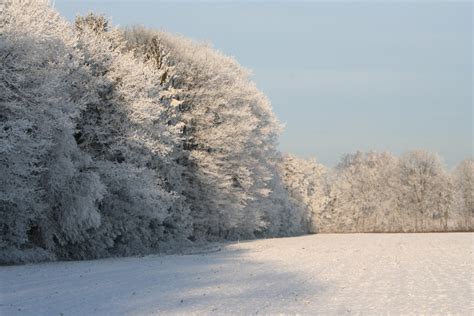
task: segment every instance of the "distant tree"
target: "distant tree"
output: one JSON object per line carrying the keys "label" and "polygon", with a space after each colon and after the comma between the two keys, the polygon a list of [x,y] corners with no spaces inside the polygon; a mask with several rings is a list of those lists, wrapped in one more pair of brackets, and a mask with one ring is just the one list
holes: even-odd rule
{"label": "distant tree", "polygon": [[452,176],[445,171],[440,157],[436,154],[420,150],[409,152],[397,159],[388,153],[360,152],[344,156],[333,172],[328,174],[325,189],[326,202],[323,210],[318,217],[323,231],[334,232],[401,232],[410,231],[414,232],[431,231],[469,230],[471,218],[468,214],[470,194],[472,190],[469,179],[472,178],[471,160],[461,163]]}
{"label": "distant tree", "polygon": [[474,161],[472,158],[463,160],[455,169],[452,175],[454,186],[454,201],[452,209],[453,213],[457,214],[459,228],[468,229],[473,229],[474,223],[473,219],[474,217]]}
{"label": "distant tree", "polygon": [[325,167],[313,160],[308,160],[300,159],[292,155],[284,155],[282,163],[282,177],[285,187],[289,194],[291,204],[288,214],[291,218],[287,219],[291,226],[287,230],[301,233],[316,232],[320,229],[318,219],[326,201],[326,197],[324,194],[324,176],[326,171]]}
{"label": "distant tree", "polygon": [[386,221],[387,218],[392,218],[392,223],[397,216],[392,213],[396,211],[395,205],[394,188],[396,184],[396,159],[388,153],[384,153],[368,152],[369,153],[356,152],[355,154],[351,154],[344,156],[336,168],[333,186],[331,192],[333,202],[330,205],[334,214],[331,218],[336,218],[338,222],[335,229],[345,231],[353,231],[362,232],[386,230],[392,229]]}
{"label": "distant tree", "polygon": [[400,190],[399,201],[399,207],[403,210],[409,212],[410,218],[414,220],[411,230],[420,231],[433,230],[429,226],[434,220],[438,220],[440,224],[440,229],[448,230],[449,208],[452,198],[452,186],[449,176],[445,171],[440,157],[436,154],[420,150],[408,152],[399,159]]}
{"label": "distant tree", "polygon": [[104,16],[97,15],[92,13],[90,13],[85,16],[77,16],[74,25],[76,30],[81,33],[84,32],[89,32],[91,31],[97,34],[104,34],[110,31],[109,22]]}

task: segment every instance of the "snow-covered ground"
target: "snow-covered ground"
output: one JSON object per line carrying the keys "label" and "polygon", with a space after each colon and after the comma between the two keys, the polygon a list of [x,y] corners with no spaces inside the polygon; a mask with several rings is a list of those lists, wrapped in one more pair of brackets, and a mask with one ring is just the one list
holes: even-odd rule
{"label": "snow-covered ground", "polygon": [[357,313],[370,314],[390,313],[441,314],[473,314],[473,233],[448,233],[444,234],[333,234],[253,241],[216,246],[206,253],[187,255],[154,256],[78,262],[63,262],[0,268],[0,315],[137,315],[191,313],[237,313],[241,314],[290,313],[312,313],[335,314]]}

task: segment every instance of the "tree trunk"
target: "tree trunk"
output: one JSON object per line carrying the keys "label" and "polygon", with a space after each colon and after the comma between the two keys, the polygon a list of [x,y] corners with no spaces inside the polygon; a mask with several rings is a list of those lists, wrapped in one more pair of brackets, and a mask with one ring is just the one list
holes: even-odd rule
{"label": "tree trunk", "polygon": [[374,232],[376,232],[377,218],[377,214],[375,214],[374,222],[373,231]]}
{"label": "tree trunk", "polygon": [[415,232],[419,231],[418,230],[418,212],[415,212]]}
{"label": "tree trunk", "polygon": [[445,225],[444,230],[447,231],[448,231],[448,210],[446,210],[444,214],[445,218]]}

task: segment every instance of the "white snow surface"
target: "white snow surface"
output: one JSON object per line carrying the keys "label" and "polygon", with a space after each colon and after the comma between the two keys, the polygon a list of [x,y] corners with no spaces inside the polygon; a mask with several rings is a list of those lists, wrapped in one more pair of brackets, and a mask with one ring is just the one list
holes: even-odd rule
{"label": "white snow surface", "polygon": [[473,233],[442,233],[437,234],[326,234],[215,245],[206,248],[206,252],[184,255],[159,255],[136,258],[123,258],[76,262],[60,262],[19,266],[5,266],[0,268],[0,315],[132,315],[175,314],[268,314],[272,313],[295,314],[307,313],[312,314],[453,314],[474,315],[473,292]]}

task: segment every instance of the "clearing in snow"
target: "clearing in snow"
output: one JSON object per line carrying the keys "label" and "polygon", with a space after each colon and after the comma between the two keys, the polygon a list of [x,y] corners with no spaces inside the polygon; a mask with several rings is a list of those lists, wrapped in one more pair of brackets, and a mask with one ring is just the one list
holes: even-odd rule
{"label": "clearing in snow", "polygon": [[473,314],[473,233],[443,233],[438,234],[325,234],[290,238],[261,240],[222,245],[207,253],[186,255],[153,256],[77,262],[61,262],[0,268],[0,315],[137,315],[191,313],[318,313],[337,314],[354,313],[375,314],[386,313],[449,314]]}

